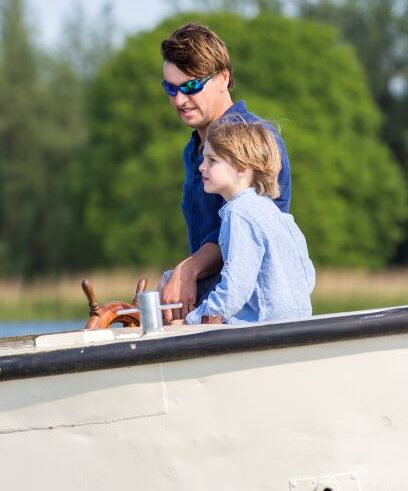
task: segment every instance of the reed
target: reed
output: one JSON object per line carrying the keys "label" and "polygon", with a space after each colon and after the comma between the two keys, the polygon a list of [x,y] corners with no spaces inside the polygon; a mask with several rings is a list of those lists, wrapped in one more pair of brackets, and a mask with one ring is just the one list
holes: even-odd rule
{"label": "reed", "polygon": [[408,305],[408,268],[372,272],[356,270],[338,270],[322,269],[317,272],[316,287],[312,297],[314,313],[322,313],[339,312],[404,305]]}
{"label": "reed", "polygon": [[17,279],[0,280],[0,320],[86,319],[88,315],[88,304],[81,287],[81,281],[85,278],[89,279],[94,288],[96,298],[99,304],[114,300],[121,300],[129,302],[133,299],[138,279],[144,275],[148,280],[148,289],[155,289],[160,275],[155,271],[141,271],[130,269],[125,270],[99,271],[81,273],[59,277],[45,278],[29,281]]}
{"label": "reed", "polygon": [[[0,320],[86,319],[88,314],[88,305],[81,288],[81,279],[88,278],[94,287],[97,300],[100,304],[113,300],[122,300],[130,302],[133,298],[138,278],[145,275],[148,279],[148,289],[155,289],[159,276],[157,270],[141,271],[134,269],[108,271],[97,271],[60,277],[46,278],[28,282],[18,279],[0,280]],[[317,283],[312,299],[315,313],[325,313],[408,304],[408,269],[400,269],[374,272],[320,269],[317,273]]]}
{"label": "reed", "polygon": [[314,294],[317,298],[342,295],[386,299],[390,298],[403,297],[408,301],[408,269],[398,269],[374,272],[361,271],[357,270],[337,270],[323,269],[317,271],[317,277],[316,286]]}

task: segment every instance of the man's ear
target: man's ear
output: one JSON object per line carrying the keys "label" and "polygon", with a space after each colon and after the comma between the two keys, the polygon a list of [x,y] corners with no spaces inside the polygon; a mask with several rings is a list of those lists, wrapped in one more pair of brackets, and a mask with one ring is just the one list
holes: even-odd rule
{"label": "man's ear", "polygon": [[230,72],[226,69],[219,73],[219,74],[221,82],[222,86],[221,84],[223,90],[228,90],[228,86],[230,78]]}

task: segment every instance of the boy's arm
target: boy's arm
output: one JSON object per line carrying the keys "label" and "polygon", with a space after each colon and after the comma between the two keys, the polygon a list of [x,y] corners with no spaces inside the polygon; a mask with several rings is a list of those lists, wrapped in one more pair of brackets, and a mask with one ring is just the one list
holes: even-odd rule
{"label": "boy's arm", "polygon": [[221,280],[214,291],[210,293],[209,297],[196,309],[188,314],[186,319],[188,324],[201,324],[201,315],[221,315],[226,322],[241,310],[251,297],[255,288],[265,250],[261,234],[255,223],[250,223],[245,219],[231,212],[228,220],[222,226],[222,231],[220,235],[220,245],[223,251],[224,260],[224,266],[221,272]]}
{"label": "boy's arm", "polygon": [[185,318],[187,314],[195,308],[197,291],[197,280],[211,275],[219,271],[222,265],[222,257],[218,244],[210,242],[206,242],[198,251],[178,264],[175,268],[170,279],[166,284],[162,290],[162,300],[163,304],[168,304],[182,302],[183,306],[182,309],[164,311],[164,318],[167,325],[173,320]]}

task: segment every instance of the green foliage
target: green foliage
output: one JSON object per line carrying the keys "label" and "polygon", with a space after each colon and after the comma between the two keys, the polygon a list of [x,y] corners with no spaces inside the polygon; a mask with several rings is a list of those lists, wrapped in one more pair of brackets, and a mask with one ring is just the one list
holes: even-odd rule
{"label": "green foliage", "polygon": [[170,109],[161,85],[161,60],[159,51],[160,41],[167,34],[164,28],[161,32],[145,33],[129,39],[124,49],[102,71],[93,88],[91,116],[93,125],[94,152],[91,167],[92,180],[87,207],[87,225],[103,247],[103,259],[106,264],[142,264],[155,265],[172,264],[186,253],[186,232],[179,208],[183,176],[181,153],[190,130],[182,127]]}
{"label": "green foliage", "polygon": [[307,236],[312,256],[318,264],[382,266],[391,256],[402,233],[402,223],[406,216],[406,191],[400,170],[378,137],[380,117],[371,99],[361,67],[352,49],[341,42],[336,31],[317,23],[265,15],[252,19],[223,14],[205,16],[190,14],[167,20],[154,30],[129,38],[123,49],[104,67],[94,85],[91,111],[94,148],[92,162],[93,183],[87,206],[87,223],[95,237],[102,244],[104,260],[109,263],[165,264],[183,256],[186,238],[179,208],[183,170],[181,154],[189,134],[173,113],[160,86],[161,73],[160,42],[182,23],[193,18],[211,26],[227,43],[231,53],[237,86],[233,94],[234,99],[246,98],[250,110],[281,125],[292,162],[293,182],[293,213]]}
{"label": "green foliage", "polygon": [[[408,177],[408,0],[342,0],[338,1],[318,0],[296,0],[299,10],[299,15],[328,23],[337,27],[346,41],[352,43],[365,70],[368,83],[375,100],[383,114],[382,133],[385,142],[390,148]],[[408,259],[408,235],[406,231],[404,243],[400,247],[396,256],[396,261],[403,261]]]}
{"label": "green foliage", "polygon": [[[285,0],[252,0],[248,1],[236,0],[173,0],[172,2],[176,9],[181,10],[190,8],[220,10],[240,13],[242,15],[251,15],[269,12],[279,12],[291,16],[313,19],[336,27],[345,41],[353,45],[363,66],[368,84],[375,101],[382,113],[381,134],[386,145],[390,148],[403,169],[406,178],[408,174],[408,0]],[[408,261],[408,233],[398,249],[393,261],[404,262]]]}
{"label": "green foliage", "polygon": [[170,0],[169,3],[173,5],[174,9],[179,12],[193,10],[201,10],[206,12],[213,11],[218,11],[233,12],[242,15],[251,15],[265,13],[281,13],[285,5],[292,2],[285,0],[233,0]]}
{"label": "green foliage", "polygon": [[[201,16],[191,14],[168,19],[151,32],[143,32],[128,38],[124,47],[112,56],[109,11],[88,39],[80,11],[68,27],[67,35],[55,59],[43,53],[34,45],[24,20],[24,0],[0,0],[0,274],[30,275],[76,268],[124,265],[171,266],[187,253],[186,231],[180,208],[183,177],[182,150],[192,131],[183,126],[170,106],[160,84],[162,76],[160,42],[182,23],[193,18],[209,25],[225,39],[230,49],[237,83],[232,97],[246,99],[250,109],[280,126],[292,161],[293,185],[292,211],[307,236],[313,258],[320,264],[376,267],[387,263],[400,239],[407,216],[405,183],[398,167],[379,138],[381,119],[369,95],[366,79],[351,47],[343,43],[336,31],[315,22],[275,17],[266,14],[252,19],[223,14]],[[400,106],[401,117],[408,113]]]}
{"label": "green foliage", "polygon": [[40,50],[35,44],[25,20],[25,0],[0,0],[0,274],[29,276],[90,266],[97,263],[99,247],[92,242],[93,237],[84,224],[84,198],[90,178],[87,165],[88,123],[86,99],[88,84],[100,66],[112,53],[113,26],[107,6],[101,13],[92,29],[80,9],[74,12],[74,18],[67,18],[65,33],[61,38],[53,57]]}
{"label": "green foliage", "polygon": [[369,83],[376,100],[380,101],[381,97],[390,93],[390,81],[397,76],[408,77],[408,2],[404,0],[342,0],[338,1],[318,0],[297,0],[300,15],[331,24],[337,27],[345,39],[353,44],[367,73]]}
{"label": "green foliage", "polygon": [[87,17],[82,3],[74,3],[70,14],[65,20],[63,27],[63,35],[59,45],[56,50],[57,58],[70,66],[74,68],[76,74],[81,79],[87,81],[92,80],[100,66],[110,58],[114,51],[113,44],[116,28],[112,15],[112,6],[108,3],[103,4],[95,18],[91,20]]}
{"label": "green foliage", "polygon": [[408,126],[407,116],[408,100],[408,0],[343,0],[339,2],[302,0],[298,0],[300,11],[300,15],[332,24],[338,28],[346,40],[354,45],[365,70],[368,82],[375,100],[384,114],[383,133],[387,144],[391,147],[399,162],[408,170],[408,140],[407,136]]}
{"label": "green foliage", "polygon": [[1,4],[0,87],[0,272],[4,274],[30,275],[46,271],[55,271],[62,268],[71,250],[71,239],[74,229],[74,216],[71,204],[71,180],[72,168],[79,157],[79,151],[85,140],[86,131],[81,117],[83,102],[78,80],[71,68],[65,64],[55,62],[39,53],[33,46],[30,34],[24,21],[24,3],[19,0],[3,0]]}

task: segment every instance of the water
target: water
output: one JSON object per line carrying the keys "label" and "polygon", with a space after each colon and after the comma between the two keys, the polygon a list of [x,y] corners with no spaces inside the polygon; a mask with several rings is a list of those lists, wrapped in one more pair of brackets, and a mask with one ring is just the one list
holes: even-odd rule
{"label": "water", "polygon": [[77,330],[81,330],[84,328],[86,321],[82,320],[75,320],[71,321],[48,321],[2,322],[0,320],[0,337],[18,336],[32,334],[37,334],[56,333]]}

